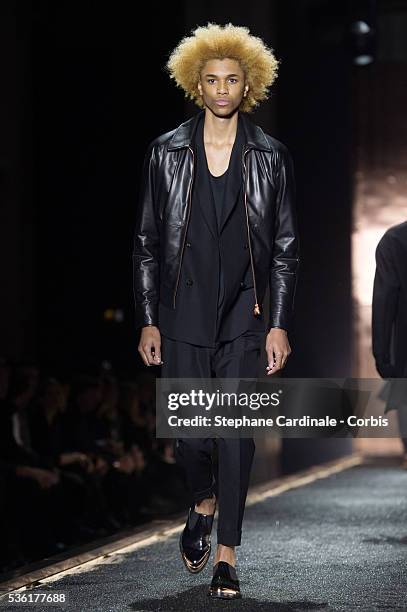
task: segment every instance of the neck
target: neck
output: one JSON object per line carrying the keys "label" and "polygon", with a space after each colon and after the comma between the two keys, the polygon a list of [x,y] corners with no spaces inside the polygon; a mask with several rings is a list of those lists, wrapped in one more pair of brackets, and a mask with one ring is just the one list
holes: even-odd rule
{"label": "neck", "polygon": [[205,109],[204,126],[204,142],[212,144],[216,146],[231,145],[234,141],[236,136],[238,121],[238,111],[234,112],[230,117],[219,117],[215,115],[207,108]]}

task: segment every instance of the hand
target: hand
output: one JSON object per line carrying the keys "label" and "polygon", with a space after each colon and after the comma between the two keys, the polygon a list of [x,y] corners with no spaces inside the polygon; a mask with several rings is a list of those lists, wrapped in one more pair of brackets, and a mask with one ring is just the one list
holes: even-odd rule
{"label": "hand", "polygon": [[143,361],[147,366],[154,365],[160,365],[164,362],[161,361],[161,336],[158,327],[152,325],[143,327],[138,348],[138,350]]}
{"label": "hand", "polygon": [[108,472],[109,466],[107,461],[102,457],[98,455],[95,459],[94,466],[94,470],[98,473],[102,475],[104,475]]}
{"label": "hand", "polygon": [[267,376],[273,374],[284,367],[291,352],[291,349],[289,344],[286,330],[279,328],[271,328],[266,338],[266,350],[268,358]]}
{"label": "hand", "polygon": [[115,461],[113,465],[120,471],[129,474],[133,473],[135,470],[135,463],[133,458],[128,452],[121,457],[117,460]]}
{"label": "hand", "polygon": [[69,465],[73,463],[79,463],[83,466],[86,467],[89,461],[87,455],[81,452],[66,452],[60,454],[59,459],[59,464],[62,466]]}
{"label": "hand", "polygon": [[58,484],[59,480],[59,475],[52,471],[34,467],[26,466],[22,466],[17,468],[17,475],[30,478],[36,481],[42,489],[46,489]]}

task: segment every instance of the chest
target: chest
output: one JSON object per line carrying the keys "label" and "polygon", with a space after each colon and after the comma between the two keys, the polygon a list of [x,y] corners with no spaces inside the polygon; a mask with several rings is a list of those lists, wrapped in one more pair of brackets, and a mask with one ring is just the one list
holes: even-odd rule
{"label": "chest", "polygon": [[225,145],[221,147],[218,147],[208,143],[205,143],[204,146],[205,152],[208,168],[210,172],[213,176],[219,176],[225,173],[229,166],[229,164],[233,146],[233,144],[229,145]]}

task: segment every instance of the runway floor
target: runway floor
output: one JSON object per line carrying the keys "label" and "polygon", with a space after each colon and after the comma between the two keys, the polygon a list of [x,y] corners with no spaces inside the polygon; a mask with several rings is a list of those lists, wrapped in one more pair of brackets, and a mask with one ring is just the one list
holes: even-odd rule
{"label": "runway floor", "polygon": [[[206,595],[212,574],[211,560],[201,573],[193,576],[186,571],[179,555],[178,540],[182,526],[179,522],[165,533],[141,542],[48,579],[28,590],[19,590],[13,594],[66,593],[67,604],[10,605],[3,597],[0,603],[0,610],[24,609],[109,612],[124,611],[197,612],[214,610],[259,611],[360,611],[407,610],[407,473],[395,464],[386,465],[358,465],[292,478],[271,489],[260,488],[253,492],[246,508],[242,544],[237,550],[237,567],[243,598],[232,602],[210,600]],[[216,544],[216,520],[212,540]]]}

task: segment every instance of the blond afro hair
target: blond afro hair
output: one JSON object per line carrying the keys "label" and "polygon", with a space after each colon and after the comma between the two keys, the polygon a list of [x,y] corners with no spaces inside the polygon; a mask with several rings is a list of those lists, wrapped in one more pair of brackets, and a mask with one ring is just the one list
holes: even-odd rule
{"label": "blond afro hair", "polygon": [[251,112],[262,101],[268,98],[268,89],[277,77],[279,61],[275,57],[272,50],[261,39],[250,34],[247,27],[234,26],[230,22],[224,26],[209,22],[206,26],[198,27],[192,31],[193,35],[184,37],[170,55],[165,68],[178,87],[182,88],[186,96],[193,100],[202,109],[204,105],[197,86],[202,68],[208,60],[230,58],[238,61],[245,75],[246,82],[249,86],[247,96],[243,98],[240,108],[243,112]]}

